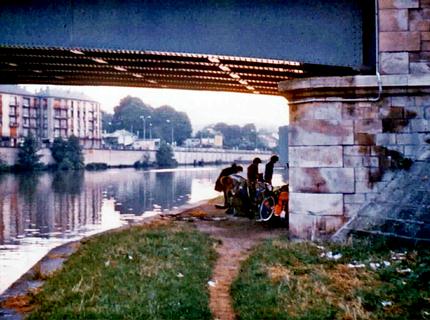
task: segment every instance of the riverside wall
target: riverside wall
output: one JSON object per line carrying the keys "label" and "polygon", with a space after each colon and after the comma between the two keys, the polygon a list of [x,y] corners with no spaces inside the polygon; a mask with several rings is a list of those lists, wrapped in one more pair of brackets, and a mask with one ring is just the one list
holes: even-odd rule
{"label": "riverside wall", "polygon": [[[179,164],[191,164],[201,161],[205,163],[213,163],[217,162],[224,163],[229,163],[235,161],[241,163],[246,163],[251,162],[254,157],[260,157],[264,163],[269,159],[272,153],[267,151],[230,150],[220,149],[209,149],[187,148],[175,147],[174,152],[175,158]],[[105,163],[111,166],[121,166],[119,165],[129,166],[133,165],[136,161],[146,161],[155,162],[156,158],[156,150],[120,150],[98,149],[84,149],[84,160],[85,164],[96,162]],[[0,159],[9,165],[16,163],[18,150],[17,148],[0,147]],[[38,154],[42,155],[41,161],[46,164],[54,163],[49,149],[41,149]]]}

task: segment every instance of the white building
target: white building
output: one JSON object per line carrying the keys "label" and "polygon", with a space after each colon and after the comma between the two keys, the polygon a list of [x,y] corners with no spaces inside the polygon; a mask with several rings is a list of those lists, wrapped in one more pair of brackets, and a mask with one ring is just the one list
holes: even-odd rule
{"label": "white building", "polygon": [[67,138],[72,135],[77,136],[83,146],[88,148],[101,146],[101,119],[100,104],[88,97],[80,93],[55,89],[47,88],[34,94],[16,85],[0,85],[0,144],[6,146],[16,146],[18,142],[31,133],[38,139],[43,142],[51,142],[57,137]]}

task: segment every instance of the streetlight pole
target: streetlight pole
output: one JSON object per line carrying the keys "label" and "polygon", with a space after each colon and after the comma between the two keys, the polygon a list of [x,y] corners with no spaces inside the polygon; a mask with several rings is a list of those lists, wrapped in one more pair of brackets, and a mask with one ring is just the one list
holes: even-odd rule
{"label": "streetlight pole", "polygon": [[150,123],[149,126],[149,137],[151,141],[152,139],[152,123]]}
{"label": "streetlight pole", "polygon": [[171,123],[171,145],[173,146],[174,137],[174,133],[173,122],[169,121],[171,120],[169,119],[166,120],[167,123]]}
{"label": "streetlight pole", "polygon": [[144,116],[140,116],[141,120],[142,118],[143,124],[143,140],[146,140],[146,119],[150,119],[151,117],[150,115],[146,117]]}

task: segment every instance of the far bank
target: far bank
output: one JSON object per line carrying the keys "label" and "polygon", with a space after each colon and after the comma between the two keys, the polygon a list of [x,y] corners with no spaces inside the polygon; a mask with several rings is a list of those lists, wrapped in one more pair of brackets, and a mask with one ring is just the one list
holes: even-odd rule
{"label": "far bank", "polygon": [[[251,162],[253,158],[257,156],[261,158],[263,162],[267,162],[272,154],[270,151],[234,150],[207,148],[194,148],[174,147],[173,150],[176,161],[181,165],[191,165],[199,162],[204,164],[213,163],[226,163],[237,162],[244,163]],[[85,165],[89,163],[105,163],[109,166],[132,166],[137,162],[156,162],[156,150],[132,150],[110,149],[83,149]],[[4,161],[7,165],[12,165],[16,163],[18,150],[17,148],[5,147],[0,147],[0,159]],[[49,149],[45,148],[39,151],[39,154],[42,155],[41,160],[46,165],[54,162]]]}

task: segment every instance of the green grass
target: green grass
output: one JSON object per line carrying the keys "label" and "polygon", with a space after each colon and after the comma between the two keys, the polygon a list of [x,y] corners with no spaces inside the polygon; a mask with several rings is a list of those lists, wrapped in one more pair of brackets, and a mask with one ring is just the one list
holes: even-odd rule
{"label": "green grass", "polygon": [[159,226],[151,228],[136,227],[120,232],[104,234],[90,240],[82,246],[76,254],[72,255],[60,272],[48,280],[40,293],[33,298],[37,308],[30,314],[29,319],[211,319],[207,285],[216,256],[211,239],[189,227],[175,227]]}
{"label": "green grass", "polygon": [[[383,243],[357,242],[350,246],[325,245],[323,249],[312,243],[289,243],[287,239],[279,239],[266,242],[254,250],[250,257],[243,264],[239,275],[232,287],[234,307],[239,319],[309,319],[430,319],[430,250],[408,250],[403,260],[392,260],[393,253],[405,251],[398,249],[390,249]],[[321,257],[322,252],[342,253],[342,258],[336,261]],[[380,267],[373,271],[369,263],[378,263],[382,265],[384,261],[390,262],[389,266]],[[364,263],[365,268],[349,268],[348,263]],[[392,305],[383,306],[383,302],[388,302]],[[411,272],[402,272],[410,267]]]}

